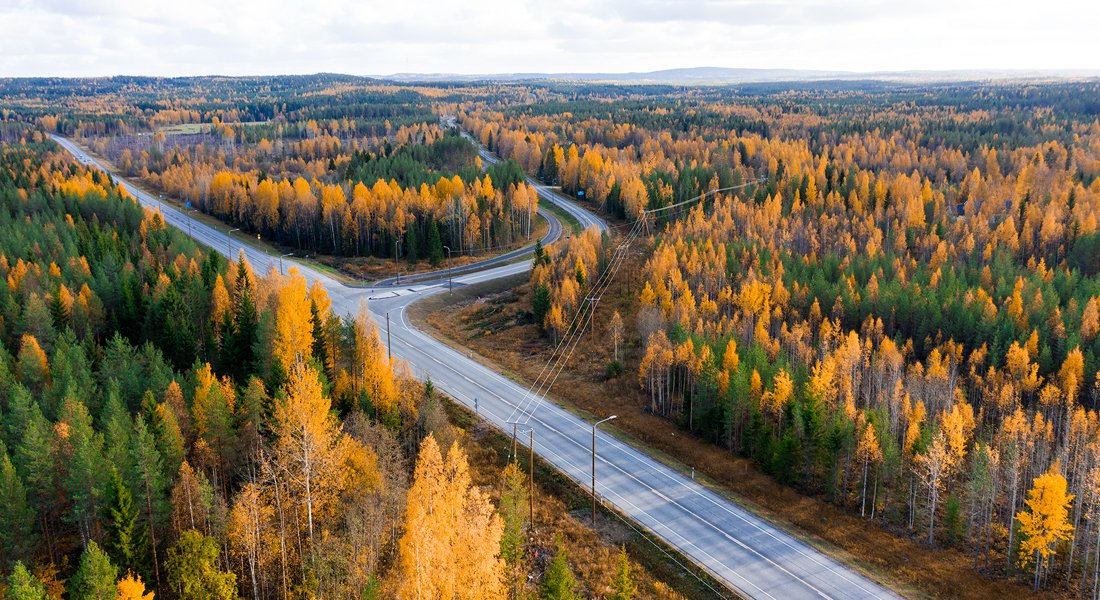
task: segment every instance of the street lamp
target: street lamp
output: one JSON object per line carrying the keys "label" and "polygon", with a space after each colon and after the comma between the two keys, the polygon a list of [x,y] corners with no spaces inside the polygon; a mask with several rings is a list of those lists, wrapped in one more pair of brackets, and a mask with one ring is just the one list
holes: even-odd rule
{"label": "street lamp", "polygon": [[285,257],[289,257],[294,256],[294,253],[290,253],[279,256],[279,259],[280,275],[284,275],[283,268],[283,258]]}
{"label": "street lamp", "polygon": [[232,247],[231,243],[232,241],[231,234],[236,231],[240,230],[239,228],[235,228],[228,231],[227,236],[228,259],[232,262]]}
{"label": "street lamp", "polygon": [[603,423],[617,418],[617,415],[613,415],[596,422],[592,426],[592,486],[591,490],[592,494],[592,513],[591,520],[593,527],[595,523],[596,505],[596,431],[598,426]]}
{"label": "street lamp", "polygon": [[198,209],[195,208],[186,208],[186,214],[188,229],[188,236],[193,238],[192,231],[192,225],[193,217],[189,216]]}

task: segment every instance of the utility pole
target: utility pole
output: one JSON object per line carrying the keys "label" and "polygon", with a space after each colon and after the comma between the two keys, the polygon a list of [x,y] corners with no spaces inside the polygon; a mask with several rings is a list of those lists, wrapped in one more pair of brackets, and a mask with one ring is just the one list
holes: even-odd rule
{"label": "utility pole", "polygon": [[529,518],[529,526],[533,531],[534,523],[534,488],[533,484],[534,466],[534,453],[533,428],[529,428],[529,435],[529,506],[530,515]]}
{"label": "utility pole", "polygon": [[388,359],[392,365],[392,345],[390,333],[390,322],[389,313],[387,310],[386,317],[386,329],[387,337]]}
{"label": "utility pole", "polygon": [[594,527],[595,522],[597,497],[596,492],[596,436],[597,426],[607,421],[617,418],[615,414],[596,422],[592,426],[592,463],[591,482],[592,504],[591,523]]}

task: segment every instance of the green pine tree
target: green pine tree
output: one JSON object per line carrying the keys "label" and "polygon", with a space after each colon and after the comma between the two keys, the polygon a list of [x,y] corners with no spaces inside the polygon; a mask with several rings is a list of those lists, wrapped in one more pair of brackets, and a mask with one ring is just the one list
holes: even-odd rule
{"label": "green pine tree", "polygon": [[81,556],[79,567],[70,580],[68,587],[70,600],[114,600],[117,595],[116,581],[119,575],[117,567],[112,564],[107,554],[93,541],[89,541]]}
{"label": "green pine tree", "polygon": [[35,517],[33,509],[28,505],[26,490],[2,443],[0,443],[0,525],[0,568],[6,567],[11,561],[24,557],[33,546],[32,534]]}
{"label": "green pine tree", "polygon": [[9,600],[47,600],[47,595],[45,587],[25,566],[22,562],[16,562],[12,571],[7,580],[8,586],[4,597]]}
{"label": "green pine tree", "polygon": [[227,600],[237,598],[236,574],[219,570],[217,564],[219,550],[217,541],[194,530],[183,532],[175,546],[168,550],[164,566],[167,583],[179,600]]}
{"label": "green pine tree", "polygon": [[548,600],[573,600],[577,598],[576,589],[576,579],[569,566],[567,553],[560,538],[557,542],[557,551],[543,579],[541,590],[541,598]]}
{"label": "green pine tree", "polygon": [[[142,531],[149,535],[141,537],[140,544],[134,547],[140,552],[135,569],[148,580],[151,573],[159,588],[160,576],[157,551],[158,531],[157,523],[164,510],[169,479],[165,476],[163,459],[158,450],[155,435],[146,425],[144,417],[139,415],[135,420],[134,433],[131,438],[130,461],[132,465],[133,486],[137,493],[137,511],[143,524]],[[174,424],[174,420],[169,420],[168,424]],[[152,552],[146,552],[144,548],[149,548]]]}
{"label": "green pine tree", "polygon": [[621,546],[618,555],[616,572],[613,581],[612,586],[615,592],[611,599],[615,600],[632,600],[637,593],[637,588],[632,577],[630,563],[624,546]]}

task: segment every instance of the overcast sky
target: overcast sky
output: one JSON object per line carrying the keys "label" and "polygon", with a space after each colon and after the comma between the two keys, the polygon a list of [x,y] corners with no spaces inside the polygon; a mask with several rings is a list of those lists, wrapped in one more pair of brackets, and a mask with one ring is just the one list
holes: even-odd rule
{"label": "overcast sky", "polygon": [[366,75],[399,73],[616,72],[699,66],[817,69],[859,71],[965,69],[1100,69],[1100,3],[1096,0],[699,0],[485,0],[481,1],[405,0],[0,0],[0,76],[44,76],[267,74],[330,72]]}

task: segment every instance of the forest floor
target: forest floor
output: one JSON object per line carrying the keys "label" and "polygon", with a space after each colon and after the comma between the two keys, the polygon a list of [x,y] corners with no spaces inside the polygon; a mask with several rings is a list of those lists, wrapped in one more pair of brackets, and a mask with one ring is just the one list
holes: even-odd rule
{"label": "forest floor", "polygon": [[[914,531],[869,521],[820,497],[809,496],[780,483],[758,469],[754,463],[684,431],[673,422],[644,411],[648,401],[635,382],[638,348],[624,348],[626,372],[612,379],[605,373],[612,354],[606,337],[589,333],[567,368],[562,372],[552,394],[557,402],[579,414],[617,414],[612,430],[680,471],[690,472],[700,481],[846,563],[855,566],[906,597],[997,599],[1032,594],[1029,587],[1004,578],[981,575],[974,567],[974,556],[956,547],[929,547],[919,526]],[[550,352],[549,343],[529,317],[530,293],[526,273],[511,278],[457,289],[452,293],[433,296],[411,306],[410,316],[416,324],[438,338],[468,350],[487,365],[525,385],[536,379]],[[603,321],[614,307],[620,310],[626,324],[634,321],[625,311],[642,277],[637,266],[622,275],[604,296],[611,301]],[[1070,597],[1067,593],[1048,591],[1039,596],[1050,598]],[[992,564],[1002,564],[1002,555]]]}

